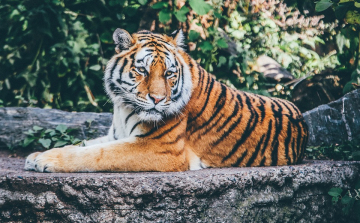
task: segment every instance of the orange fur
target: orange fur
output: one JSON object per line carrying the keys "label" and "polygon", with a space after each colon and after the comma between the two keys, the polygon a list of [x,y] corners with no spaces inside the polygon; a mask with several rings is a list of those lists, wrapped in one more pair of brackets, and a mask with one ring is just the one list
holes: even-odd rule
{"label": "orange fur", "polygon": [[[84,147],[78,147],[70,146],[52,149],[43,153],[34,153],[29,156],[25,165],[26,169],[39,171],[54,172],[113,171],[181,171],[206,167],[255,166],[286,165],[299,163],[303,157],[308,135],[307,127],[299,110],[290,102],[280,99],[261,96],[232,89],[217,81],[176,45],[178,40],[169,36],[145,32],[141,32],[128,37],[133,45],[129,49],[121,50],[121,46],[117,48],[118,53],[111,61],[114,71],[116,66],[123,66],[124,72],[130,70],[137,84],[137,97],[146,100],[148,96],[153,98],[157,104],[160,99],[171,104],[172,89],[177,83],[185,79],[180,71],[173,72],[173,77],[166,79],[167,68],[164,59],[166,55],[164,51],[172,54],[190,70],[192,87],[190,100],[177,114],[165,116],[158,123],[142,121],[133,126],[139,129],[144,133],[127,138],[117,139],[114,135],[114,140]],[[144,45],[143,38],[146,44],[154,42],[153,46],[150,45],[154,59],[147,74],[141,75],[139,70],[131,64],[131,56],[140,51]],[[171,50],[164,42],[174,46]]]}

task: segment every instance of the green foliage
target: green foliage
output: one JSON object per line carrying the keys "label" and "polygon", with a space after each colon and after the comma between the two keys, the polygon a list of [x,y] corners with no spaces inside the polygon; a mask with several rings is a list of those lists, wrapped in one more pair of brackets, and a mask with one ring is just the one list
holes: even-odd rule
{"label": "green foliage", "polygon": [[[349,92],[360,86],[360,41],[359,43],[360,35],[360,2],[357,0],[340,0],[334,1],[326,0],[322,0],[316,3],[315,9],[318,13],[324,11],[326,17],[330,17],[333,15],[331,13],[334,13],[336,17],[342,24],[341,28],[336,36],[336,42],[338,49],[338,58],[340,62],[341,66],[340,65],[339,70],[348,74],[350,80],[346,83],[343,89],[344,94]],[[333,12],[328,9],[333,9]]]}
{"label": "green foliage", "polygon": [[37,148],[48,149],[65,146],[66,145],[71,145],[78,144],[82,141],[70,134],[74,129],[69,129],[64,125],[59,125],[54,129],[45,129],[41,127],[37,126],[33,126],[33,128],[24,133],[27,135],[23,142],[23,148]]}
{"label": "green foliage", "polygon": [[351,141],[347,141],[340,145],[336,144],[334,145],[324,146],[310,146],[306,148],[306,158],[309,159],[322,159],[343,160],[349,160],[360,161],[360,138],[356,138]]}
{"label": "green foliage", "polygon": [[[149,23],[156,33],[169,33],[182,27],[186,33],[190,51],[188,53],[210,72],[214,73],[219,80],[236,88],[268,95],[266,88],[273,87],[255,68],[257,57],[264,53],[271,56],[297,77],[305,76],[310,71],[316,73],[337,64],[333,56],[319,56],[313,47],[324,42],[315,26],[300,26],[301,22],[289,24],[288,17],[297,22],[298,10],[289,8],[281,4],[251,7],[246,0],[231,3],[231,7],[223,1],[186,0],[182,2],[161,0],[156,2],[147,0],[32,0],[3,0],[0,9],[0,25],[0,32],[6,34],[0,36],[0,106],[33,106],[47,108],[57,108],[65,110],[90,111],[111,111],[112,107],[104,91],[102,81],[104,68],[108,60],[115,52],[111,33],[117,28],[122,28],[132,33],[142,29],[143,24]],[[289,97],[280,94],[287,91],[279,91],[278,96]],[[347,53],[345,40],[343,53]],[[305,21],[314,23],[312,17]],[[347,38],[348,33],[342,34]],[[144,28],[150,29],[150,25]]]}
{"label": "green foliage", "polygon": [[339,188],[331,188],[328,193],[332,198],[332,201],[334,205],[338,204],[339,200],[342,207],[342,211],[344,215],[348,216],[355,220],[356,219],[359,223],[360,219],[360,211],[359,213],[360,207],[360,181],[358,181],[353,189],[345,191],[343,189]]}

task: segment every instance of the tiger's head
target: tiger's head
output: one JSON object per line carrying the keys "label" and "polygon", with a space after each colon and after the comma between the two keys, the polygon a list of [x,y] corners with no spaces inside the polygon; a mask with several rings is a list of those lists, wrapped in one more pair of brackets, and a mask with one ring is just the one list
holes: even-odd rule
{"label": "tiger's head", "polygon": [[116,53],[108,63],[105,72],[104,78],[106,91],[113,102],[115,106],[124,105],[135,111],[141,120],[146,121],[159,121],[171,115],[179,114],[190,99],[192,87],[190,68],[182,56],[181,57],[184,36],[181,30],[175,32],[170,36],[157,34],[147,31],[141,31],[132,35],[122,29],[116,29],[113,35],[113,39],[116,45]]}

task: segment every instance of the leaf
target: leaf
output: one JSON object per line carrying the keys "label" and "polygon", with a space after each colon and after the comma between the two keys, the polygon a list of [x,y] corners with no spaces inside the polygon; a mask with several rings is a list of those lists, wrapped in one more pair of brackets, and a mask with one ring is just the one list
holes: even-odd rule
{"label": "leaf", "polygon": [[333,4],[333,3],[329,1],[331,0],[321,0],[320,2],[316,3],[315,10],[318,12],[324,11],[325,10],[332,6]]}
{"label": "leaf", "polygon": [[148,1],[149,0],[138,0],[138,2],[142,5],[146,5]]}
{"label": "leaf", "polygon": [[196,13],[200,15],[204,15],[208,13],[212,8],[212,6],[208,4],[203,0],[189,0],[189,3],[191,7]]}
{"label": "leaf", "polygon": [[219,59],[217,67],[221,67],[222,65],[226,64],[227,59],[223,56],[220,56]]}
{"label": "leaf", "polygon": [[212,44],[208,41],[204,41],[202,42],[201,43],[199,47],[203,50],[206,51],[209,51],[213,49],[213,48]]}
{"label": "leaf", "polygon": [[60,140],[56,142],[54,146],[56,148],[61,147],[68,144],[68,142],[66,141]]}
{"label": "leaf", "polygon": [[167,9],[162,9],[159,13],[159,20],[161,23],[165,23],[169,21],[171,18],[171,14],[169,10]]}
{"label": "leaf", "polygon": [[37,126],[33,126],[33,128],[35,131],[39,131],[43,129],[42,127]]}
{"label": "leaf", "polygon": [[41,145],[47,149],[49,149],[49,148],[51,144],[51,140],[49,139],[39,139],[39,143],[41,143]]}
{"label": "leaf", "polygon": [[332,197],[332,201],[334,205],[335,204],[338,202],[339,197]]}
{"label": "leaf", "polygon": [[62,124],[61,124],[57,126],[56,129],[58,131],[62,133],[64,133],[67,129],[68,127]]}
{"label": "leaf", "polygon": [[190,30],[189,35],[189,40],[192,42],[196,41],[200,35],[200,33],[193,30]]}
{"label": "leaf", "polygon": [[330,196],[337,197],[341,196],[341,194],[343,190],[340,188],[331,188],[329,192],[328,193]]}
{"label": "leaf", "polygon": [[352,153],[353,160],[356,161],[360,161],[360,151],[356,151]]}
{"label": "leaf", "polygon": [[75,144],[77,144],[83,141],[79,140],[81,139],[76,138],[72,140],[71,139],[71,143],[74,145]]}
{"label": "leaf", "polygon": [[345,3],[339,4],[335,9],[335,14],[336,18],[340,20],[344,19],[345,16],[348,10],[353,6],[353,2],[347,2]]}
{"label": "leaf", "polygon": [[352,199],[352,198],[347,195],[343,197],[342,196],[341,203],[345,205],[346,205],[350,203]]}
{"label": "leaf", "polygon": [[217,45],[221,48],[228,48],[228,46],[227,42],[223,39],[219,39],[217,42]]}
{"label": "leaf", "polygon": [[160,9],[168,6],[168,3],[166,2],[159,2],[157,3],[156,3],[150,7],[154,8],[152,9]]}
{"label": "leaf", "polygon": [[99,71],[101,68],[102,67],[98,64],[94,65],[93,65],[88,68],[92,70]]}
{"label": "leaf", "polygon": [[217,12],[214,12],[215,17],[220,19],[223,18],[222,14]]}
{"label": "leaf", "polygon": [[353,90],[354,88],[353,84],[352,86],[352,81],[350,81],[346,83],[343,89],[343,94],[345,94]]}
{"label": "leaf", "polygon": [[35,140],[35,137],[26,137],[24,141],[22,146],[25,147],[26,147],[30,144]]}
{"label": "leaf", "polygon": [[174,14],[179,21],[182,22],[186,22],[187,18],[186,15],[189,11],[189,9],[185,6],[184,6],[179,10],[174,12]]}

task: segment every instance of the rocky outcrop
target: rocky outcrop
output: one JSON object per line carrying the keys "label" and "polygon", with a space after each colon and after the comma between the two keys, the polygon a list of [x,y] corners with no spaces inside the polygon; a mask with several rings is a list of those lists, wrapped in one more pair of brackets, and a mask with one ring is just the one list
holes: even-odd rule
{"label": "rocky outcrop", "polygon": [[112,114],[108,113],[75,112],[66,112],[55,109],[49,109],[13,107],[6,107],[4,108],[0,108],[0,149],[7,147],[14,148],[19,147],[26,136],[24,133],[35,126],[39,126],[47,129],[51,128],[54,129],[61,124],[68,126],[70,128],[75,129],[74,136],[80,139],[88,139],[106,135],[112,121]]}
{"label": "rocky outcrop", "polygon": [[360,162],[342,162],[324,161],[310,162],[294,166],[251,168],[228,168],[208,169],[175,173],[43,173],[27,172],[23,170],[24,160],[12,158],[0,158],[0,222],[132,222],[289,222],[352,222],[341,215],[341,208],[331,204],[331,198],[327,193],[331,187],[351,188],[360,175]]}
{"label": "rocky outcrop", "polygon": [[340,144],[346,141],[352,141],[355,137],[360,138],[360,89],[351,92],[339,99],[326,105],[322,105],[303,114],[304,117],[309,127],[309,136],[310,134],[308,145],[312,145],[314,146],[324,144],[328,145],[333,144]]}

